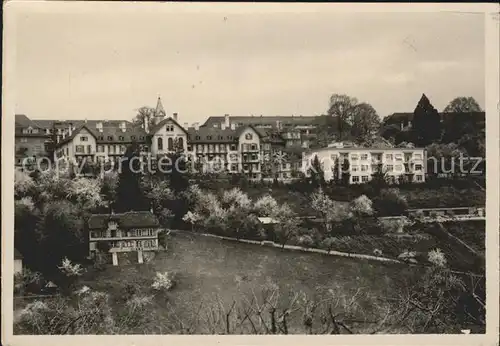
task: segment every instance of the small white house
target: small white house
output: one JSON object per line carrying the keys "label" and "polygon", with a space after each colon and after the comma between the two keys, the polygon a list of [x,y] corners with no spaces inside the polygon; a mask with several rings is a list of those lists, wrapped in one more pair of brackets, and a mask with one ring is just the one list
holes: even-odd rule
{"label": "small white house", "polygon": [[14,249],[14,274],[21,273],[22,273],[23,268],[23,264],[22,261],[23,257],[20,252],[16,249]]}

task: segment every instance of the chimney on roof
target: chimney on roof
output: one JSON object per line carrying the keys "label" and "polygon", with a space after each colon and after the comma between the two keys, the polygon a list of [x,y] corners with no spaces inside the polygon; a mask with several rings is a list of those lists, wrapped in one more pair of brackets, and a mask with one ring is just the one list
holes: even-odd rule
{"label": "chimney on roof", "polygon": [[281,130],[281,123],[278,119],[276,122],[276,126],[278,130]]}
{"label": "chimney on roof", "polygon": [[224,126],[225,128],[229,128],[230,126],[230,119],[229,114],[225,114],[224,117]]}
{"label": "chimney on roof", "polygon": [[226,128],[226,126],[224,122],[222,123],[221,124],[221,130],[225,130]]}
{"label": "chimney on roof", "polygon": [[199,123],[197,122],[193,124],[194,129],[197,131],[199,130]]}
{"label": "chimney on roof", "polygon": [[122,131],[122,132],[126,132],[126,122],[121,122],[120,127]]}
{"label": "chimney on roof", "polygon": [[173,113],[173,118],[177,123],[178,119],[178,113]]}
{"label": "chimney on roof", "polygon": [[230,126],[231,130],[235,130],[236,128],[236,124],[235,123],[231,123]]}
{"label": "chimney on roof", "polygon": [[71,122],[69,125],[68,132],[68,136],[71,136],[74,129],[73,125]]}
{"label": "chimney on roof", "polygon": [[183,129],[188,129],[189,128],[189,124],[186,122],[185,121],[183,125],[185,125],[183,127],[185,128]]}
{"label": "chimney on roof", "polygon": [[102,133],[103,131],[103,124],[102,122],[98,122],[96,125],[96,127],[98,130],[98,131]]}

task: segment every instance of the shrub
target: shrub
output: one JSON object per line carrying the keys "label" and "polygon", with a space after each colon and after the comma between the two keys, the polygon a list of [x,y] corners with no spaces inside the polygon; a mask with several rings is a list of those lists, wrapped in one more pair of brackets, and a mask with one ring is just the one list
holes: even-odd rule
{"label": "shrub", "polygon": [[415,251],[411,251],[405,250],[405,251],[401,253],[397,258],[403,261],[416,262],[415,258],[417,254]]}
{"label": "shrub", "polygon": [[162,273],[158,272],[156,272],[156,276],[152,285],[151,286],[154,290],[161,291],[167,291],[171,289],[175,286],[175,282],[174,279],[175,275],[171,273],[167,272]]}
{"label": "shrub", "polygon": [[433,264],[439,267],[445,267],[447,263],[444,253],[443,254],[439,248],[429,251],[428,256],[428,261]]}
{"label": "shrub", "polygon": [[309,235],[302,235],[298,237],[297,242],[300,246],[307,247],[311,247],[314,245],[314,241],[312,237]]}
{"label": "shrub", "polygon": [[385,189],[381,190],[380,195],[374,199],[374,207],[377,212],[379,216],[394,216],[405,215],[408,208],[408,204],[405,197],[401,195],[399,189],[395,188]]}

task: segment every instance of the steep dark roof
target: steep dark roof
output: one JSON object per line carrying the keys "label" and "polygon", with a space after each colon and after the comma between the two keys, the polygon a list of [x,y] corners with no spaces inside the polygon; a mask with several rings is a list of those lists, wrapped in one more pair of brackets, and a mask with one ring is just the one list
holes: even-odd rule
{"label": "steep dark roof", "polygon": [[264,142],[269,141],[269,142],[282,143],[283,141],[279,133],[271,129],[267,129],[257,128],[251,124],[247,126],[242,126],[235,129],[227,128],[224,129],[212,127],[201,127],[197,130],[191,127],[188,130],[188,139],[190,142],[195,144],[200,143],[236,143],[238,140],[242,132],[248,128],[252,128]]}
{"label": "steep dark roof", "polygon": [[189,132],[174,119],[171,117],[169,117],[164,119],[150,129],[150,133],[153,134],[155,133],[161,128],[168,122],[172,122],[179,127],[187,134]]}
{"label": "steep dark roof", "polygon": [[[310,125],[315,120],[316,116],[229,116],[230,123],[235,123],[240,126],[247,125],[253,125],[257,126],[262,125],[270,125],[275,127],[278,120],[281,124],[304,125]],[[203,127],[212,127],[216,124],[222,124],[225,120],[225,116],[210,116],[202,126]]]}
{"label": "steep dark roof", "polygon": [[107,224],[109,221],[113,221],[117,222],[118,226],[126,228],[131,228],[135,227],[139,228],[146,227],[159,227],[159,222],[155,215],[149,211],[131,211],[126,213],[116,214],[93,214],[89,219],[88,223],[89,229],[100,229],[107,228]]}
{"label": "steep dark roof", "polygon": [[15,114],[15,125],[18,126],[24,127],[28,127],[30,126],[34,128],[38,127],[37,124],[36,124],[25,115],[23,114]]}
{"label": "steep dark roof", "polygon": [[188,141],[191,143],[236,143],[239,136],[237,131],[229,128],[223,129],[211,127],[199,127],[197,131],[196,129],[191,127],[187,129],[188,137]]}
{"label": "steep dark roof", "polygon": [[21,253],[15,248],[14,249],[14,258],[15,260],[22,259],[23,259],[23,257]]}
{"label": "steep dark roof", "polygon": [[[442,121],[450,121],[457,117],[463,119],[467,117],[471,118],[471,120],[480,122],[481,120],[484,121],[485,117],[485,112],[452,112],[448,113],[442,112],[438,114],[440,114]],[[390,115],[384,118],[384,124],[391,124],[403,122],[406,123],[413,120],[414,114],[413,112],[398,112]]]}
{"label": "steep dark roof", "polygon": [[[44,128],[39,127],[39,126],[25,115],[23,114],[16,114],[15,117],[15,135],[25,137],[46,137],[47,135]],[[39,133],[23,133],[23,130],[28,128],[30,127],[33,129],[37,129]]]}
{"label": "steep dark roof", "polygon": [[59,142],[58,145],[59,146],[69,142],[75,138],[75,136],[79,134],[82,129],[86,129],[89,133],[95,137],[95,136],[91,130],[85,125],[81,125],[75,129],[70,136],[66,137]]}
{"label": "steep dark roof", "polygon": [[94,121],[90,122],[83,122],[73,131],[71,136],[67,137],[59,142],[58,146],[65,144],[72,140],[79,132],[83,127],[96,138],[96,144],[103,144],[111,143],[115,144],[124,143],[124,144],[131,143],[135,141],[138,143],[145,143],[147,134],[141,127],[133,125],[129,122],[125,122],[127,126],[125,131],[123,131],[119,128],[121,121],[116,121],[103,123],[103,132],[99,131],[96,126],[99,121]]}

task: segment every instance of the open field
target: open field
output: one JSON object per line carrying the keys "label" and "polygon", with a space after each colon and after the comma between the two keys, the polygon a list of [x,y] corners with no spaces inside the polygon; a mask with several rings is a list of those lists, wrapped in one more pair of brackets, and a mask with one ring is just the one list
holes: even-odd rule
{"label": "open field", "polygon": [[[108,292],[112,296],[117,309],[123,300],[128,285],[134,286],[137,291],[145,294],[152,293],[150,286],[157,271],[175,272],[177,284],[172,291],[163,296],[156,296],[152,313],[156,322],[149,333],[179,333],[190,325],[194,318],[202,318],[216,304],[221,303],[228,311],[234,299],[239,302],[260,295],[266,287],[277,285],[280,293],[279,297],[280,303],[285,304],[297,293],[304,292],[310,297],[314,296],[319,299],[324,299],[333,292],[340,297],[350,298],[359,290],[357,297],[359,304],[357,318],[365,318],[376,321],[378,316],[374,310],[375,300],[395,297],[394,287],[398,287],[398,280],[417,278],[421,269],[395,264],[388,264],[270,248],[180,233],[170,238],[167,251],[159,253],[153,261],[147,264],[109,267],[102,272],[89,272],[84,280],[86,285],[96,290]],[[290,326],[289,333],[303,333],[302,318],[297,318]],[[199,333],[213,332],[205,327],[195,331]]]}

